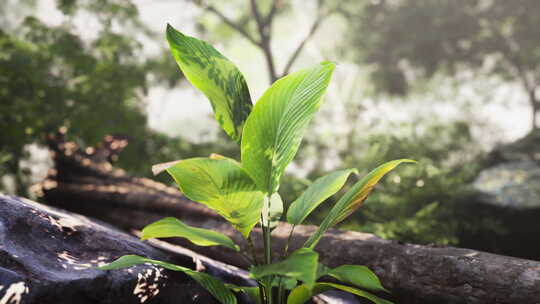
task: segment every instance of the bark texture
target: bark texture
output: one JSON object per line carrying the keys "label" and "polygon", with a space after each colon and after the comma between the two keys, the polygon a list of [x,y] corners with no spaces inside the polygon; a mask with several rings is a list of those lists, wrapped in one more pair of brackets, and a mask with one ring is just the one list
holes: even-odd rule
{"label": "bark texture", "polygon": [[[322,262],[329,266],[348,264],[367,265],[379,276],[384,286],[393,291],[391,299],[399,303],[540,303],[540,262],[497,255],[469,249],[415,245],[380,239],[374,235],[348,231],[331,230],[322,239],[316,248],[320,255]],[[164,216],[175,216],[189,224],[217,230],[228,235],[246,247],[239,234],[212,211],[185,198],[174,188],[143,178],[130,177],[120,170],[113,168],[108,161],[109,156],[119,151],[110,149],[112,138],[100,148],[93,151],[82,151],[74,144],[63,141],[61,136],[51,138],[51,149],[54,153],[55,168],[41,185],[41,190],[46,201],[50,204],[98,218],[128,230],[136,230],[153,221]],[[228,249],[219,247],[197,247],[183,240],[173,239],[171,241],[218,260],[244,268],[249,265],[246,258]],[[291,227],[282,222],[274,232],[274,252],[279,254],[284,246]],[[299,247],[317,227],[311,226],[298,226],[295,231],[291,244],[292,250]],[[262,256],[260,229],[254,229],[253,236],[257,252]]]}

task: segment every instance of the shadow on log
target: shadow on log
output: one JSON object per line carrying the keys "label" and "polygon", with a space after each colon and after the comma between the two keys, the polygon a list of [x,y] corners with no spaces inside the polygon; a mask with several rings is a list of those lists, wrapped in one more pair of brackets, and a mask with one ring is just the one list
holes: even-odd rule
{"label": "shadow on log", "polygon": [[[393,300],[398,303],[540,303],[540,262],[502,256],[468,249],[414,245],[385,240],[370,234],[346,231],[331,230],[322,239],[316,249],[320,253],[322,262],[330,266],[345,264],[368,265],[381,279],[383,285],[392,291]],[[174,216],[191,225],[217,230],[230,236],[242,245],[241,236],[212,211],[185,198],[174,188],[143,178],[128,177],[123,171],[113,168],[104,155],[117,154],[123,144],[113,144],[117,139],[109,137],[99,149],[82,151],[73,143],[65,142],[62,136],[55,136],[50,139],[50,147],[54,154],[55,168],[42,184],[41,190],[45,200],[52,205],[98,218],[128,230],[136,230],[153,221],[165,216]],[[231,250],[214,247],[199,247],[175,238],[174,242],[215,259],[244,268],[248,266],[245,259]],[[274,252],[281,252],[289,232],[290,225],[282,222],[272,235],[276,238]],[[317,228],[313,226],[300,226],[295,229],[291,247],[300,247],[304,240]],[[261,233],[257,228],[252,232],[255,243],[260,245]],[[262,253],[262,248],[256,247],[257,252]]]}

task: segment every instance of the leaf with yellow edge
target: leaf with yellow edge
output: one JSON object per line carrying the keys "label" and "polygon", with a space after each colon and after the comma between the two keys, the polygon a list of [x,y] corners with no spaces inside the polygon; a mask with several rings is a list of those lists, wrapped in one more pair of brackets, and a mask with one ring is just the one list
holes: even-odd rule
{"label": "leaf with yellow edge", "polygon": [[312,248],[316,245],[322,236],[327,230],[347,217],[359,208],[364,202],[375,186],[383,176],[395,168],[402,163],[413,163],[417,161],[407,159],[400,159],[385,163],[373,170],[367,175],[355,184],[334,206],[326,217],[313,235],[308,239],[304,245],[305,247]]}

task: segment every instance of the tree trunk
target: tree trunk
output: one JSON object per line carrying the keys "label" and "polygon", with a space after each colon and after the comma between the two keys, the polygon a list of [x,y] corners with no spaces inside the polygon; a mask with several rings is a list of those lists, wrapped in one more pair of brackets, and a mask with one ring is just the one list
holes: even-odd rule
{"label": "tree trunk", "polygon": [[[397,303],[518,303],[523,304],[540,302],[540,262],[514,258],[467,249],[416,245],[384,240],[370,234],[333,229],[327,233],[316,248],[323,263],[332,267],[344,264],[367,265],[379,276],[383,285],[392,291],[391,298]],[[230,236],[245,249],[246,245],[240,234],[213,212],[200,205],[189,201],[174,189],[147,179],[130,177],[105,161],[98,161],[96,155],[109,155],[117,151],[102,152],[98,150],[91,155],[81,150],[73,143],[63,141],[62,137],[52,138],[50,146],[55,153],[55,168],[42,184],[44,199],[51,204],[73,211],[96,217],[128,230],[139,230],[145,225],[161,217],[174,216],[191,225],[217,230]],[[184,240],[170,239],[175,243],[180,244],[215,259],[244,268],[249,265],[245,257],[227,248],[215,247],[198,247]],[[273,252],[277,258],[285,245],[291,226],[282,222],[274,232]],[[291,249],[299,248],[316,227],[312,226],[297,226],[292,240]],[[258,256],[262,256],[262,233],[257,227],[252,234]]]}
{"label": "tree trunk", "polygon": [[539,126],[538,120],[537,116],[540,109],[540,102],[538,99],[537,101],[536,92],[536,88],[533,88],[533,89],[529,91],[529,100],[531,104],[532,108],[532,130],[534,131],[538,130]]}

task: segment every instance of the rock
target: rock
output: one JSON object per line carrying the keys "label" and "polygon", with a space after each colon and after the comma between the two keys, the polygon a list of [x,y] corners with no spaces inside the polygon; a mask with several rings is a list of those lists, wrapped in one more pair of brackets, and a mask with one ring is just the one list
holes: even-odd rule
{"label": "rock", "polygon": [[540,260],[540,244],[537,236],[540,231],[540,223],[538,219],[540,215],[540,131],[535,131],[524,137],[514,142],[497,147],[481,162],[483,169],[473,183],[474,192],[468,197],[462,198],[460,218],[466,219],[467,225],[462,225],[463,230],[460,234],[460,246],[529,259]]}
{"label": "rock", "polygon": [[[166,261],[192,268],[195,266],[193,255],[155,248],[109,226],[82,216],[51,208],[28,200],[0,194],[0,303],[7,304],[38,303],[43,304],[84,303],[218,303],[208,292],[187,276],[180,272],[174,272],[150,265],[140,265],[127,269],[104,271],[93,268],[111,261],[125,254],[136,254]],[[218,262],[213,263],[208,259],[203,259],[202,264],[208,273],[215,274],[232,283],[241,284],[252,284],[246,278],[245,272],[227,266]]]}
{"label": "rock", "polygon": [[513,142],[499,146],[492,150],[482,162],[484,168],[492,167],[502,163],[526,161],[532,161],[540,165],[540,130],[534,130],[524,137]]}
{"label": "rock", "polygon": [[499,206],[518,209],[523,209],[540,208],[540,165],[531,160],[523,160],[519,161],[513,161],[502,163],[482,171],[474,183],[475,189],[487,195],[485,202]]}

